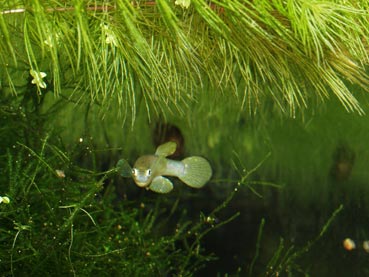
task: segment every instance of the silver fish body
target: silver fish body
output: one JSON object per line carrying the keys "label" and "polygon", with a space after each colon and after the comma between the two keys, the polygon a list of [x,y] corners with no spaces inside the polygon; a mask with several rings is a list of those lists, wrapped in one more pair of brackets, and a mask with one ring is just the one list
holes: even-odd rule
{"label": "silver fish body", "polygon": [[144,155],[137,159],[132,170],[132,176],[136,184],[140,187],[144,187],[160,193],[167,193],[173,189],[173,185],[171,181],[163,176],[172,176],[177,177],[187,185],[194,188],[200,188],[206,184],[210,179],[212,174],[212,170],[208,161],[202,157],[194,156],[186,158],[182,161],[178,161],[165,158],[176,150],[176,144],[173,142],[169,142],[159,146],[155,154],[153,155]]}
{"label": "silver fish body", "polygon": [[132,176],[136,184],[140,187],[147,187],[152,182],[155,177],[164,175],[165,176],[174,176],[178,177],[183,175],[185,167],[181,161],[177,161],[164,158],[166,157],[155,155],[145,155],[138,158],[134,165],[132,172]]}

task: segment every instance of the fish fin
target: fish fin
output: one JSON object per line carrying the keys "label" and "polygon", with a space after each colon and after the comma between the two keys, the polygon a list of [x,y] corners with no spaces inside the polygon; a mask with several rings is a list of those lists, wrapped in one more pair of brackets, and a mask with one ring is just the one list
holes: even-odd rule
{"label": "fish fin", "polygon": [[149,189],[155,192],[160,193],[166,193],[170,192],[173,188],[173,186],[172,182],[168,179],[164,177],[160,176],[156,176],[158,177],[155,177],[149,187]]}
{"label": "fish fin", "polygon": [[176,142],[171,141],[166,143],[165,143],[159,146],[158,147],[155,153],[155,155],[162,156],[166,157],[173,154],[176,150],[177,146]]}
{"label": "fish fin", "polygon": [[210,179],[212,175],[212,169],[208,161],[201,157],[197,156],[194,156],[186,158],[182,161],[185,167],[183,173],[177,177],[187,185],[194,188],[200,188],[206,184]]}
{"label": "fish fin", "polygon": [[116,166],[118,172],[119,172],[121,176],[126,177],[131,177],[132,175],[132,169],[127,160],[123,159],[119,160]]}

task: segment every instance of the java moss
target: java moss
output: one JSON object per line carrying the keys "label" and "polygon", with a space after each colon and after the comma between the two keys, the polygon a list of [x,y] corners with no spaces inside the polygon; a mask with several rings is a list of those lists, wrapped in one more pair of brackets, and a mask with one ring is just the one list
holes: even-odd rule
{"label": "java moss", "polygon": [[[218,210],[191,221],[184,209],[179,209],[180,198],[174,197],[153,196],[147,193],[134,199],[128,199],[126,194],[119,195],[116,190],[118,174],[114,167],[105,172],[93,170],[102,166],[98,159],[100,155],[93,145],[87,146],[81,142],[77,147],[65,149],[58,132],[38,121],[38,125],[29,124],[29,119],[35,111],[24,114],[22,105],[4,101],[2,107],[2,116],[1,186],[2,196],[8,196],[11,203],[1,203],[1,270],[6,275],[78,275],[88,276],[94,274],[105,276],[120,275],[148,276],[153,275],[191,275],[215,257],[203,249],[201,239],[207,232],[222,225],[233,218],[209,222],[208,218],[217,217]],[[37,135],[31,134],[37,130]],[[88,164],[88,168],[82,166]]]}
{"label": "java moss", "polygon": [[[22,275],[27,274],[35,275],[56,273],[62,276],[66,274],[89,275],[94,274],[105,275],[118,274],[149,275],[156,274],[163,275],[176,273],[177,274],[190,275],[198,269],[206,260],[211,260],[211,256],[203,256],[200,243],[196,242],[196,238],[203,228],[211,228],[204,226],[194,226],[188,222],[178,221],[173,230],[166,235],[160,233],[161,227],[156,225],[160,213],[166,212],[158,200],[155,204],[120,201],[120,204],[112,208],[111,195],[107,194],[99,197],[102,187],[102,183],[83,178],[83,182],[59,181],[55,175],[49,174],[48,178],[35,178],[29,186],[34,186],[23,193],[18,192],[16,187],[12,187],[7,194],[11,200],[11,204],[2,207],[2,235],[1,239],[3,248],[2,255],[2,271],[6,274]],[[187,248],[179,246],[185,240],[193,241]],[[36,184],[47,184],[47,188],[43,188]],[[11,168],[9,174],[17,174]],[[19,185],[24,185],[20,180],[16,180]],[[28,183],[34,175],[27,178]],[[165,229],[171,229],[168,225]]]}

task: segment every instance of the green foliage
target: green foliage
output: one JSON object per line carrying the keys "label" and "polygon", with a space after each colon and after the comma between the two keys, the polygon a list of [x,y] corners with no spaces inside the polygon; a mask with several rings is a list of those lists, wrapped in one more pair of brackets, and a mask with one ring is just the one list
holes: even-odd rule
{"label": "green foliage", "polygon": [[[79,144],[73,149],[64,146],[58,130],[47,124],[49,118],[55,115],[55,107],[41,114],[39,109],[25,109],[25,101],[17,102],[11,97],[2,100],[1,110],[3,123],[0,132],[2,142],[0,167],[2,172],[0,179],[1,196],[9,196],[10,204],[0,203],[0,238],[2,249],[0,256],[2,273],[6,275],[40,275],[56,273],[60,275],[89,275],[96,274],[104,276],[119,275],[147,276],[156,275],[174,275],[190,276],[216,257],[205,252],[202,243],[203,237],[209,232],[220,227],[235,218],[237,214],[227,219],[214,222],[208,219],[217,217],[220,210],[224,209],[232,198],[233,192],[223,204],[211,212],[198,214],[196,220],[188,216],[185,209],[178,209],[179,198],[143,196],[131,202],[116,191],[117,174],[115,167],[105,172],[97,171],[102,166],[98,161],[98,151],[92,148],[85,154],[83,144]],[[37,133],[33,135],[30,131],[36,129]],[[36,117],[38,121],[30,124]]]}
{"label": "green foliage", "polygon": [[[299,263],[298,265],[298,260],[302,258],[304,254],[310,251],[312,247],[319,243],[322,238],[327,232],[329,228],[332,223],[343,209],[343,205],[340,205],[333,213],[327,221],[322,228],[320,232],[313,240],[309,241],[303,246],[299,250],[293,245],[286,249],[282,238],[280,243],[272,258],[270,260],[267,266],[267,271],[264,273],[269,276],[278,276],[281,272],[285,272],[292,275],[299,273],[309,274],[303,269],[301,269]],[[262,224],[260,227],[260,232],[262,232],[263,226]],[[250,268],[250,272],[252,272],[252,268]]]}
{"label": "green foliage", "polygon": [[[289,245],[281,238],[279,244],[270,257],[266,265],[263,264],[258,270],[254,270],[254,267],[259,258],[260,250],[263,243],[263,234],[266,221],[263,217],[260,224],[256,242],[255,254],[252,261],[248,267],[248,276],[278,276],[282,275],[293,276],[300,275],[309,276],[309,270],[310,264],[302,263],[306,268],[301,265],[301,259],[307,259],[307,253],[310,252],[313,247],[319,248],[319,244],[323,246],[323,237],[327,235],[328,230],[333,222],[343,210],[343,206],[341,204],[327,220],[317,236],[303,245],[299,247],[293,244]],[[269,246],[265,246],[263,247],[269,248]]]}
{"label": "green foliage", "polygon": [[[362,96],[368,89],[368,1],[290,1],[192,0],[188,9],[176,4],[174,0],[142,1],[49,1],[14,1],[0,3],[0,148],[0,196],[9,196],[10,204],[0,203],[0,267],[4,275],[48,275],[57,272],[61,275],[192,275],[206,265],[216,273],[233,272],[210,265],[215,256],[208,252],[204,241],[227,222],[240,235],[224,241],[224,248],[233,242],[244,251],[238,266],[243,272],[273,274],[293,272],[322,272],[308,269],[318,263],[313,254],[327,255],[350,231],[363,240],[368,235],[358,218],[366,220],[367,206],[367,118],[347,114],[336,104],[341,103],[348,111],[367,112],[367,99]],[[125,159],[132,163],[140,155],[154,152],[155,123],[175,123],[185,140],[185,155],[202,155],[210,161],[214,172],[212,183],[195,193],[176,182],[170,195],[160,196],[141,191],[127,180],[119,179],[115,167],[118,160]],[[330,172],[341,161],[331,157],[340,144],[355,159],[343,160],[350,169],[344,181],[334,180]],[[338,227],[347,226],[354,216],[358,223],[341,232],[336,230],[327,242],[327,252],[316,250],[339,211],[341,219]],[[342,204],[348,207],[346,215],[340,209],[324,224],[329,212]],[[276,221],[272,234],[264,234],[270,221]],[[315,241],[306,236],[324,226]],[[318,105],[332,94],[338,98],[323,106]],[[255,256],[248,257],[248,245],[256,246]],[[295,117],[289,119],[274,116],[282,112]],[[216,241],[223,238],[224,227]]]}
{"label": "green foliage", "polygon": [[[23,1],[8,1],[0,6],[0,28],[3,38],[0,42],[1,55],[2,87],[13,93],[19,93],[20,89],[15,81],[16,75],[25,74],[31,70],[46,73],[47,90],[78,102],[83,101],[98,103],[101,107],[103,116],[117,101],[122,118],[134,121],[141,101],[149,115],[158,114],[183,113],[187,111],[185,105],[199,99],[199,90],[210,83],[208,99],[225,92],[239,110],[252,110],[271,99],[283,111],[294,116],[297,109],[303,108],[333,93],[348,110],[362,112],[362,108],[354,95],[346,85],[347,81],[367,89],[368,79],[365,69],[368,63],[367,44],[368,29],[368,6],[366,1],[337,1],[328,4],[323,1],[218,1],[192,0],[188,9],[167,0],[130,2],[125,0],[113,1],[93,1],[88,5],[83,1],[43,1],[37,0],[24,5]],[[44,93],[44,89],[38,87],[39,93]]]}
{"label": "green foliage", "polygon": [[[164,226],[158,219],[166,214],[166,205],[159,200],[152,208],[146,209],[135,202],[120,201],[117,205],[113,206],[115,194],[111,184],[103,191],[103,185],[109,173],[105,173],[96,181],[95,174],[88,172],[84,173],[73,165],[69,167],[65,160],[61,158],[64,154],[44,140],[39,153],[35,152],[24,145],[19,145],[7,154],[7,164],[1,182],[9,186],[1,186],[2,190],[11,200],[10,204],[1,206],[1,242],[3,248],[1,252],[2,270],[4,274],[20,275],[27,274],[37,275],[50,273],[55,271],[61,274],[89,275],[94,274],[104,275],[119,274],[140,276],[175,274],[188,275],[195,271],[211,258],[203,254],[201,246],[201,238],[209,231],[224,224],[219,222],[216,226],[209,226],[202,220],[195,224],[187,220],[177,222],[175,230],[170,230],[167,236],[159,232]],[[54,170],[60,166],[65,167],[66,178],[58,177]],[[188,246],[180,248],[177,243],[191,241]]]}

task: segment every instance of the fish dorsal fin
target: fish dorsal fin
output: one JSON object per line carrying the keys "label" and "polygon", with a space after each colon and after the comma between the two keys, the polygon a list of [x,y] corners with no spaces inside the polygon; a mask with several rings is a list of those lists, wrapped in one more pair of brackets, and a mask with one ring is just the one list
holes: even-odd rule
{"label": "fish dorsal fin", "polygon": [[173,154],[176,150],[177,146],[176,142],[171,141],[166,143],[165,143],[159,146],[158,147],[155,153],[155,155],[162,156],[166,157]]}
{"label": "fish dorsal fin", "polygon": [[156,176],[158,177],[155,177],[149,187],[149,189],[155,192],[160,193],[166,193],[170,192],[173,188],[173,186],[172,182],[168,179],[164,177],[160,176]]}
{"label": "fish dorsal fin", "polygon": [[131,177],[132,175],[132,169],[127,160],[123,159],[120,159],[122,160],[119,160],[116,166],[117,170],[123,178],[124,177]]}

